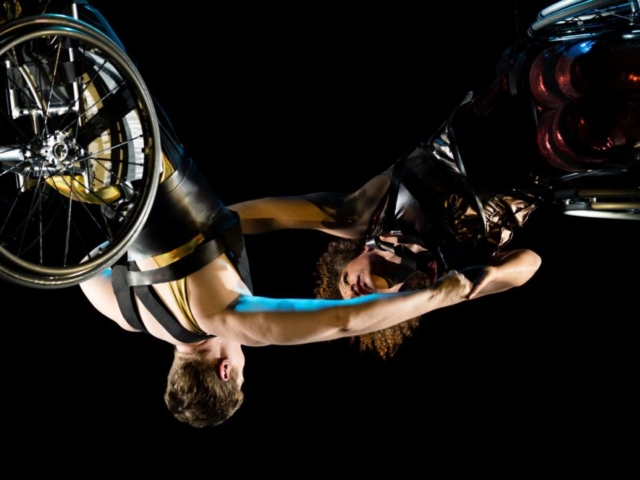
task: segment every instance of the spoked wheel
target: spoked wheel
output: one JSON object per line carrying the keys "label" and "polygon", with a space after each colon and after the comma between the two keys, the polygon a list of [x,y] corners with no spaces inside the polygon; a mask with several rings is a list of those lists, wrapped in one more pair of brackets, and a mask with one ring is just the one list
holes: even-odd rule
{"label": "spoked wheel", "polygon": [[[0,103],[0,277],[22,285],[46,288],[56,288],[74,285],[98,273],[122,256],[148,216],[157,188],[161,167],[161,154],[158,125],[151,97],[137,70],[128,57],[107,37],[82,22],[66,17],[51,15],[26,18],[7,26],[0,31],[0,88],[5,89],[7,100]],[[89,255],[97,245],[105,245],[102,249]]]}
{"label": "spoked wheel", "polygon": [[565,0],[553,4],[539,12],[537,20],[529,27],[529,35],[534,38],[549,40],[560,40],[586,38],[612,31],[625,31],[629,38],[640,38],[640,0]]}

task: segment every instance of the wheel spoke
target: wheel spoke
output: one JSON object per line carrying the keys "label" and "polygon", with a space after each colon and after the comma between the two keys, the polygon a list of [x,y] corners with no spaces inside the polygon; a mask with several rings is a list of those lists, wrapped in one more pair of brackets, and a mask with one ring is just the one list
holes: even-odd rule
{"label": "wheel spoke", "polygon": [[[0,98],[0,266],[0,277],[23,283],[57,287],[76,284],[118,259],[148,215],[160,172],[159,132],[151,97],[133,64],[113,42],[71,19],[48,17],[45,27],[27,19],[0,43],[1,74],[9,95],[5,105]],[[110,245],[84,263],[92,248],[108,241]]]}

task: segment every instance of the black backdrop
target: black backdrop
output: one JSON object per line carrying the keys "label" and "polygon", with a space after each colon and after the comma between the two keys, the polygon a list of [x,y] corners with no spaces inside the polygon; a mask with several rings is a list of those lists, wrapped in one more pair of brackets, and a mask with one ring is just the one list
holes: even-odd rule
{"label": "black backdrop", "polygon": [[[49,470],[70,469],[92,459],[105,466],[122,455],[136,462],[215,473],[238,467],[305,471],[343,459],[345,467],[419,467],[424,472],[446,461],[453,469],[471,462],[480,469],[502,466],[509,457],[533,466],[577,444],[589,451],[615,443],[632,413],[632,385],[637,383],[634,326],[637,320],[638,226],[630,222],[592,221],[551,214],[533,218],[514,246],[525,245],[540,253],[544,262],[538,274],[523,288],[430,314],[395,358],[387,361],[357,351],[347,340],[306,346],[246,349],[246,402],[232,419],[218,428],[198,430],[179,423],[166,411],[162,398],[173,349],[147,336],[127,333],[93,311],[77,287],[60,290],[34,290],[3,283],[5,433],[13,453],[33,448],[56,455]],[[518,26],[527,25],[542,2],[416,4],[409,5],[371,4],[356,9],[318,4],[248,7],[199,2],[170,2],[152,9],[143,2],[95,0],[135,59],[151,91],[168,112],[190,153],[226,203],[268,195],[296,194],[329,189],[348,192],[388,166],[397,156],[430,134],[470,90],[481,88],[491,79],[500,53],[516,39]],[[328,238],[317,232],[281,233],[247,238],[256,294],[279,297],[311,297],[313,264]],[[146,450],[156,443],[186,456],[167,457]],[[270,463],[258,462],[266,454]]]}

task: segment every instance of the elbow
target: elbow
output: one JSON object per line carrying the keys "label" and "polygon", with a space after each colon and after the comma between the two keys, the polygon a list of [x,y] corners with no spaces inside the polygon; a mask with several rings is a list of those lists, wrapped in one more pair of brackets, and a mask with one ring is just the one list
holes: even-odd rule
{"label": "elbow", "polygon": [[351,337],[371,332],[371,328],[374,323],[385,323],[389,314],[385,314],[371,310],[366,308],[362,309],[357,305],[347,308],[343,308],[336,317],[334,325],[334,330],[342,337]]}
{"label": "elbow", "polygon": [[535,274],[539,270],[542,261],[540,256],[536,253],[530,250],[525,251],[526,260],[521,270],[520,280],[516,286],[520,286],[528,282]]}
{"label": "elbow", "polygon": [[530,257],[529,264],[529,268],[531,272],[531,276],[533,276],[539,269],[541,265],[542,261],[541,257],[536,253],[530,250],[529,251],[528,250]]}
{"label": "elbow", "polygon": [[339,319],[334,326],[334,328],[340,336],[349,336],[355,334],[353,333],[356,329],[355,320],[351,318],[345,318],[343,319]]}
{"label": "elbow", "polygon": [[336,311],[336,316],[334,317],[333,328],[335,332],[336,330],[338,336],[343,337],[353,336],[357,334],[357,333],[361,327],[360,323],[362,323],[358,320],[358,316],[351,313],[346,314],[345,309]]}

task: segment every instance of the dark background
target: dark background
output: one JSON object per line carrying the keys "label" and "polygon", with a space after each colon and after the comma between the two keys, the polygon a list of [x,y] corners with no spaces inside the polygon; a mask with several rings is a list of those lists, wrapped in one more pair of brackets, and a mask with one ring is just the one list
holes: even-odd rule
{"label": "dark background", "polygon": [[[540,272],[522,288],[429,314],[394,359],[384,361],[369,353],[360,353],[348,340],[295,347],[246,348],[245,403],[233,418],[218,428],[198,430],[175,421],[163,404],[166,375],[172,360],[172,347],[146,336],[124,332],[94,311],[77,287],[59,290],[34,290],[3,283],[5,342],[3,391],[4,431],[12,453],[28,448],[50,453],[47,469],[73,469],[81,458],[106,467],[124,456],[132,462],[219,473],[227,469],[289,471],[293,458],[302,473],[343,460],[345,468],[427,469],[445,463],[454,469],[470,463],[482,472],[514,460],[529,470],[555,457],[569,464],[568,451],[598,452],[614,444],[624,456],[625,444],[618,441],[637,409],[636,340],[639,253],[637,245],[639,229],[636,223],[577,219],[549,212],[535,215],[513,245],[531,247],[544,258]],[[323,190],[352,191],[435,130],[469,90],[478,90],[492,79],[497,59],[546,2],[465,2],[396,4],[378,3],[356,9],[311,2],[286,8],[266,3],[259,7],[203,2],[169,2],[150,9],[145,2],[94,0],[124,41],[151,90],[173,120],[180,137],[223,200],[228,204],[265,195],[291,195]],[[314,264],[328,237],[316,232],[281,232],[247,239],[256,294],[277,297],[312,297]]]}

